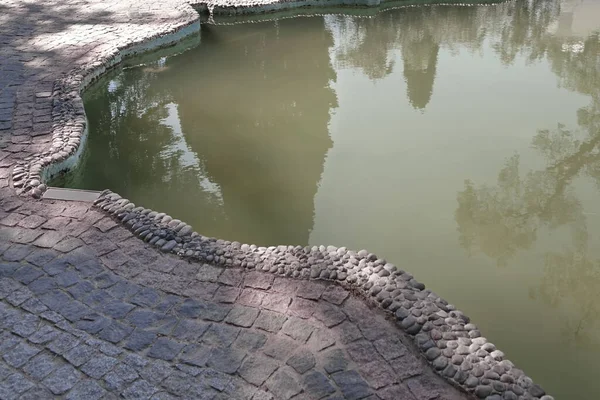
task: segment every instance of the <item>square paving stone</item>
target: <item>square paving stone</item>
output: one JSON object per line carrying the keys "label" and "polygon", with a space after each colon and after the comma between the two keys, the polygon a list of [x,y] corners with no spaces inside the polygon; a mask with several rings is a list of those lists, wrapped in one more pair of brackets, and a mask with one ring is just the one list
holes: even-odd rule
{"label": "square paving stone", "polygon": [[35,357],[28,361],[28,363],[24,366],[23,371],[29,375],[32,378],[36,380],[40,380],[46,377],[53,371],[59,368],[63,363],[59,358],[46,352],[39,354]]}
{"label": "square paving stone", "polygon": [[161,387],[165,388],[168,392],[174,394],[178,396],[184,396],[189,388],[191,387],[195,380],[194,377],[182,372],[175,372],[169,376],[161,382]]}
{"label": "square paving stone", "polygon": [[355,324],[349,321],[344,321],[339,325],[332,328],[332,332],[334,332],[339,339],[342,344],[347,344],[358,340],[363,338],[362,332],[360,330]]}
{"label": "square paving stone", "polygon": [[66,397],[67,400],[97,400],[101,398],[106,394],[106,390],[99,385],[96,381],[91,380],[83,380],[76,384]]}
{"label": "square paving stone", "polygon": [[301,281],[296,292],[296,296],[306,299],[313,300],[318,300],[321,296],[325,289],[324,285],[316,282],[308,281]]}
{"label": "square paving stone", "polygon": [[293,339],[297,340],[303,343],[305,343],[315,329],[315,326],[298,317],[290,317],[283,325],[282,332]]}
{"label": "square paving stone", "polygon": [[419,375],[420,375],[424,372],[423,365],[421,361],[411,354],[406,354],[405,356],[389,361],[390,364],[396,373],[397,377],[402,380]]}
{"label": "square paving stone", "polygon": [[131,303],[144,307],[152,307],[159,302],[161,297],[159,292],[153,289],[149,288],[143,288],[130,299]]}
{"label": "square paving stone", "polygon": [[260,332],[252,330],[245,330],[247,329],[241,331],[235,342],[235,347],[241,350],[251,352],[255,351],[259,349],[265,344],[267,340],[267,336]]}
{"label": "square paving stone", "polygon": [[372,392],[368,385],[363,379],[358,372],[352,370],[348,371],[338,372],[332,375],[332,378],[340,389],[346,399],[353,400],[361,399],[367,397],[372,394]]}
{"label": "square paving stone", "polygon": [[158,388],[150,384],[144,380],[137,380],[124,391],[121,395],[126,399],[149,399],[154,393],[158,392]]}
{"label": "square paving stone", "polygon": [[13,278],[24,284],[28,285],[45,274],[40,269],[29,264],[26,264],[14,272]]}
{"label": "square paving stone", "polygon": [[38,329],[38,325],[40,321],[40,318],[32,314],[24,313],[20,317],[17,323],[12,326],[11,331],[23,337],[27,337],[34,333]]}
{"label": "square paving stone", "polygon": [[99,379],[111,370],[118,362],[116,358],[110,357],[103,355],[96,355],[87,362],[80,367],[80,370],[89,376],[95,379]]}
{"label": "square paving stone", "polygon": [[19,400],[33,400],[48,399],[53,397],[52,393],[48,390],[42,387],[34,387],[23,393],[19,398]]}
{"label": "square paving stone", "polygon": [[229,399],[250,400],[254,395],[256,391],[256,387],[248,383],[241,378],[233,376],[220,394],[219,393],[215,399],[222,400]]}
{"label": "square paving stone", "polygon": [[209,358],[207,364],[218,371],[230,374],[233,374],[239,368],[244,357],[245,353],[232,347],[224,348],[220,348],[216,348],[212,350]]}
{"label": "square paving stone", "polygon": [[294,316],[305,319],[307,319],[311,317],[315,311],[318,302],[301,298],[293,298],[292,302],[288,309],[288,314]]}
{"label": "square paving stone", "polygon": [[443,392],[443,389],[439,383],[431,376],[427,375],[422,376],[413,378],[406,381],[406,383],[411,393],[419,400],[428,400],[437,399],[439,395]]}
{"label": "square paving stone", "polygon": [[121,363],[116,365],[114,369],[106,375],[105,374],[104,379],[107,389],[114,391],[121,391],[128,383],[132,382],[139,377],[138,373],[136,371],[133,367],[128,365],[124,363]]}
{"label": "square paving stone", "polygon": [[36,298],[31,298],[21,305],[21,309],[22,308],[27,311],[34,314],[38,314],[48,309],[47,308],[47,307]]}
{"label": "square paving stone", "polygon": [[46,218],[36,215],[29,215],[20,221],[18,225],[24,228],[30,229],[34,229],[46,222]]}
{"label": "square paving stone", "polygon": [[336,306],[325,302],[320,302],[317,306],[313,314],[315,318],[323,323],[326,327],[330,328],[337,325],[341,323],[346,319],[346,315]]}
{"label": "square paving stone", "polygon": [[211,351],[211,347],[196,344],[192,344],[185,347],[182,352],[180,359],[183,363],[199,367],[205,366],[210,356]]}
{"label": "square paving stone", "polygon": [[308,342],[308,346],[312,349],[318,352],[328,348],[332,346],[337,342],[331,331],[326,329],[315,329],[310,336]]}
{"label": "square paving stone", "polygon": [[161,336],[150,349],[148,353],[149,357],[157,358],[169,361],[174,359],[184,347],[184,344],[179,343],[168,339]]}
{"label": "square paving stone", "polygon": [[196,275],[196,278],[201,281],[213,282],[217,282],[219,275],[223,272],[223,268],[213,266],[206,264],[204,264],[199,267],[198,272]]}
{"label": "square paving stone", "polygon": [[293,374],[282,369],[273,374],[266,383],[266,386],[269,390],[275,397],[277,399],[287,400],[299,393],[302,389],[295,377],[294,378]]}
{"label": "square paving stone", "polygon": [[382,357],[387,360],[392,360],[396,358],[404,356],[408,351],[405,345],[399,340],[395,338],[389,338],[385,338],[379,339],[373,342],[374,346]]}
{"label": "square paving stone", "polygon": [[57,335],[57,337],[49,343],[46,347],[51,351],[57,354],[61,355],[65,353],[77,345],[81,341],[76,337],[67,333],[62,332]]}
{"label": "square paving stone", "polygon": [[270,288],[273,282],[275,276],[273,274],[254,271],[246,274],[244,278],[244,286],[259,289],[265,290]]}
{"label": "square paving stone", "polygon": [[104,289],[114,285],[115,284],[122,280],[116,275],[110,272],[104,272],[92,278],[92,280],[99,289]]}
{"label": "square paving stone", "polygon": [[220,274],[218,278],[218,282],[230,286],[239,286],[243,278],[243,271],[236,269],[226,269]]}
{"label": "square paving stone", "polygon": [[[336,390],[333,386],[329,381],[325,375],[320,372],[316,371],[312,371],[305,376],[303,381],[304,389],[310,398],[320,399],[326,396],[335,392]],[[398,398],[395,400],[405,400],[402,398]]]}
{"label": "square paving stone", "polygon": [[348,366],[349,362],[343,350],[339,349],[332,349],[322,354],[322,363],[324,368],[326,372],[330,374],[341,371],[345,370]]}
{"label": "square paving stone", "polygon": [[62,273],[61,273],[55,277],[56,283],[62,288],[66,288],[74,285],[82,281],[81,280],[81,279],[75,272],[71,271],[66,271]]}
{"label": "square paving stone", "polygon": [[287,316],[273,311],[261,310],[260,314],[254,323],[254,327],[260,329],[270,332],[274,333],[279,331],[286,320]]}
{"label": "square paving stone", "polygon": [[266,293],[261,304],[263,308],[270,310],[275,311],[282,313],[286,313],[288,308],[292,301],[291,297],[287,295],[278,293]]}
{"label": "square paving stone", "polygon": [[34,384],[30,381],[23,375],[19,373],[14,373],[0,383],[0,395],[4,391],[10,396],[9,398],[15,398],[14,395],[22,393],[34,387]]}
{"label": "square paving stone", "polygon": [[235,305],[231,310],[227,316],[225,320],[226,322],[237,326],[246,327],[250,327],[254,322],[259,314],[259,310],[255,308],[251,307],[243,306],[239,305]]}
{"label": "square paving stone", "polygon": [[82,300],[92,292],[96,288],[88,281],[83,281],[67,288],[66,291],[71,294],[74,298],[78,300]]}
{"label": "square paving stone", "polygon": [[259,307],[261,304],[265,296],[265,292],[253,289],[243,289],[239,297],[238,298],[237,303],[240,304],[253,307]]}
{"label": "square paving stone", "polygon": [[56,282],[53,278],[45,276],[41,276],[41,277],[35,280],[28,284],[29,289],[37,295],[41,295],[46,293],[57,288],[58,286]]}
{"label": "square paving stone", "polygon": [[396,400],[400,399],[405,400],[416,400],[413,395],[406,386],[402,385],[393,385],[386,388],[379,390],[376,394],[383,400]]}
{"label": "square paving stone", "polygon": [[221,324],[213,324],[206,332],[202,339],[204,343],[215,346],[224,346],[222,347],[230,346],[235,340],[240,332],[241,329],[237,327]]}
{"label": "square paving stone", "polygon": [[65,359],[75,366],[78,367],[89,361],[93,357],[98,356],[98,351],[94,348],[86,344],[81,344],[66,352],[63,356]]}
{"label": "square paving stone", "polygon": [[223,303],[234,303],[240,294],[242,290],[236,287],[224,286],[220,286],[217,290],[213,298],[213,301]]}
{"label": "square paving stone", "polygon": [[53,250],[45,249],[37,249],[31,253],[27,258],[26,256],[26,261],[36,266],[41,267],[55,259],[59,253]]}
{"label": "square paving stone", "polygon": [[104,328],[99,334],[99,338],[108,341],[112,343],[117,343],[124,339],[133,331],[133,327],[122,324],[118,322],[113,321],[110,325]]}
{"label": "square paving stone", "polygon": [[2,256],[3,259],[10,262],[15,261],[20,261],[24,259],[36,249],[33,247],[28,245],[14,244],[5,251]]}
{"label": "square paving stone", "polygon": [[134,351],[140,351],[150,346],[154,342],[157,337],[156,333],[148,331],[138,328],[136,328],[129,336],[123,346],[125,348]]}
{"label": "square paving stone", "polygon": [[186,299],[177,309],[178,314],[184,317],[193,318],[199,318],[211,321],[219,322],[224,320],[227,315],[230,311],[232,307],[227,304],[221,304],[191,299]]}
{"label": "square paving stone", "polygon": [[288,359],[287,364],[290,366],[300,374],[307,372],[315,366],[316,362],[314,355],[306,349],[300,349]]}
{"label": "square paving stone", "polygon": [[33,357],[38,354],[41,350],[34,346],[30,345],[26,343],[20,343],[9,351],[4,354],[3,358],[6,363],[15,368],[20,368],[26,363]]}
{"label": "square paving stone", "polygon": [[188,319],[180,320],[173,332],[173,336],[179,340],[183,340],[187,341],[196,342],[208,329],[211,326],[210,323]]}
{"label": "square paving stone", "polygon": [[30,336],[28,338],[29,341],[35,344],[44,344],[54,339],[58,336],[59,332],[55,329],[48,325],[44,325],[38,330]]}
{"label": "square paving stone", "polygon": [[174,369],[168,363],[161,361],[156,361],[150,363],[144,367],[140,374],[144,379],[153,384],[159,384],[161,381],[174,372]]}
{"label": "square paving stone", "polygon": [[338,305],[342,304],[345,299],[349,296],[349,292],[341,287],[337,285],[328,285],[325,289],[321,297],[324,300],[334,304]]}
{"label": "square paving stone", "polygon": [[261,386],[272,374],[279,367],[279,363],[269,358],[263,356],[253,355],[254,356],[247,357],[238,371],[239,375],[247,381],[257,386]]}
{"label": "square paving stone", "polygon": [[270,336],[262,350],[265,354],[269,356],[282,361],[287,360],[291,355],[298,347],[298,343],[284,337],[280,336]]}
{"label": "square paving stone", "polygon": [[[103,273],[104,269],[97,259],[88,260],[74,264],[75,261],[65,256],[70,264],[75,266],[79,273],[82,278],[89,278],[97,275]],[[106,280],[111,276],[103,276],[99,278],[100,282],[100,287],[107,287],[111,286],[110,281]]]}
{"label": "square paving stone", "polygon": [[346,350],[352,359],[359,364],[365,364],[373,361],[377,361],[381,358],[371,343],[365,340],[359,340],[351,343],[346,346]]}
{"label": "square paving stone", "polygon": [[56,395],[60,395],[66,392],[72,388],[81,378],[82,374],[70,365],[64,365],[59,368],[48,376],[42,381],[46,387]]}
{"label": "square paving stone", "polygon": [[359,368],[359,370],[364,379],[369,383],[372,388],[379,389],[386,386],[392,384],[397,383],[398,380],[393,370],[386,362],[382,361],[375,361],[370,363],[363,365]]}
{"label": "square paving stone", "polygon": [[115,298],[120,300],[124,300],[129,298],[133,296],[137,293],[142,289],[139,285],[129,282],[121,281],[106,290]]}
{"label": "square paving stone", "polygon": [[33,294],[26,287],[14,291],[6,297],[6,300],[12,305],[16,307],[20,305],[32,297]]}
{"label": "square paving stone", "polygon": [[73,237],[66,237],[56,244],[53,248],[58,251],[62,253],[68,253],[78,248],[84,244],[84,242],[77,238]]}

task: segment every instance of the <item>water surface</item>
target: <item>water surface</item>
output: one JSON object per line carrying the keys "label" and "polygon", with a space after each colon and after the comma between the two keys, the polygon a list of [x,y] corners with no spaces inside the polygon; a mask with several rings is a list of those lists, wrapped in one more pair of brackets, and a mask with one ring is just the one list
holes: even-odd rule
{"label": "water surface", "polygon": [[412,273],[427,286],[465,311],[507,356],[558,399],[600,399],[600,245],[600,1],[537,0],[482,7],[420,7],[383,11],[373,18],[334,15],[228,26],[203,26],[199,46],[180,55],[111,74],[87,92],[85,102],[90,124],[89,142],[80,168],[57,181],[60,185],[87,189],[109,188],[136,202],[186,221],[204,235],[257,244],[328,244],[368,249]]}

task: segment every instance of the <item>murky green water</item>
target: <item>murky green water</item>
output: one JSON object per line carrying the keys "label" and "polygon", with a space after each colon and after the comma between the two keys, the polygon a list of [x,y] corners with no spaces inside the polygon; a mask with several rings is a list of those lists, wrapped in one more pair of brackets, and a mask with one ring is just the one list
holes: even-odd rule
{"label": "murky green water", "polygon": [[198,48],[144,67],[113,73],[88,92],[85,99],[90,125],[89,140],[81,168],[56,182],[67,186],[90,189],[110,188],[144,206],[163,211],[192,224],[201,234],[258,244],[330,244],[369,249],[406,269],[467,313],[508,356],[558,399],[600,399],[600,146],[600,1],[517,1],[494,7],[428,7],[388,10],[372,18],[335,15],[230,26],[204,26]]}

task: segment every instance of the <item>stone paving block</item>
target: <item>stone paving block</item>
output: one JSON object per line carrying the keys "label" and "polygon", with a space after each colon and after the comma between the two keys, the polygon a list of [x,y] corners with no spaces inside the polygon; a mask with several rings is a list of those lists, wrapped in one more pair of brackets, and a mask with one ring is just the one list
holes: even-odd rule
{"label": "stone paving block", "polygon": [[60,367],[49,375],[42,381],[47,388],[55,395],[61,395],[69,390],[81,379],[82,375],[72,366],[67,364]]}
{"label": "stone paving block", "polygon": [[61,355],[65,353],[77,345],[81,341],[78,338],[68,333],[61,332],[56,336],[57,337],[45,346],[54,353]]}
{"label": "stone paving block", "polygon": [[176,308],[178,314],[183,317],[192,318],[199,318],[211,321],[219,322],[224,320],[226,316],[232,308],[230,305],[224,304],[217,304],[191,299],[186,299],[183,303]]}
{"label": "stone paving block", "polygon": [[256,387],[248,383],[241,378],[237,377],[232,377],[231,379],[224,388],[222,392],[218,394],[215,398],[215,400],[223,400],[232,399],[249,400],[253,397],[256,392]]}
{"label": "stone paving block", "polygon": [[319,283],[314,282],[310,281],[302,281],[299,285],[296,292],[296,296],[306,299],[313,300],[318,300],[321,296],[325,289],[325,286]]}
{"label": "stone paving block", "polygon": [[413,395],[405,385],[393,385],[386,388],[377,391],[377,395],[383,400],[396,400],[400,399],[405,400],[415,400],[415,397]]}
{"label": "stone paving block", "polygon": [[346,318],[346,316],[338,307],[325,302],[320,302],[316,307],[314,312],[313,317],[322,322],[326,327],[330,328],[335,326],[343,322]]}
{"label": "stone paving block", "polygon": [[238,305],[234,305],[224,321],[233,325],[244,327],[250,327],[255,321],[259,314],[259,310],[255,308],[251,307],[244,306]]}
{"label": "stone paving block", "polygon": [[336,343],[336,339],[333,335],[329,330],[321,329],[315,329],[310,336],[308,342],[308,346],[312,349],[317,352],[322,351],[332,346]]}
{"label": "stone paving block", "polygon": [[161,387],[165,388],[168,392],[178,396],[184,396],[188,390],[192,385],[195,381],[193,377],[185,373],[181,372],[175,372],[169,376],[161,382]]}
{"label": "stone paving block", "polygon": [[336,285],[328,285],[325,289],[321,297],[324,300],[336,305],[342,304],[345,299],[349,296],[349,292],[346,290]]}
{"label": "stone paving block", "polygon": [[124,339],[133,331],[133,327],[117,322],[113,321],[111,324],[100,331],[98,337],[104,340],[108,341],[112,343],[117,343]]}
{"label": "stone paving block", "polygon": [[201,367],[205,366],[210,356],[211,351],[212,347],[196,344],[192,344],[185,347],[182,352],[180,356],[180,360],[184,363],[197,367]]}
{"label": "stone paving block", "polygon": [[373,346],[369,341],[363,340],[358,341],[347,344],[346,349],[351,358],[358,364],[364,364],[369,363],[375,361],[379,361],[381,358]]}
{"label": "stone paving block", "polygon": [[179,343],[168,339],[161,336],[154,344],[150,349],[147,356],[151,357],[169,361],[174,359],[184,347],[184,344]]}
{"label": "stone paving block", "polygon": [[113,391],[119,391],[123,390],[126,385],[136,380],[139,376],[135,369],[131,366],[124,363],[120,363],[115,366],[111,372],[107,373],[104,377],[104,381],[107,389]]}
{"label": "stone paving block", "polygon": [[359,373],[353,370],[338,372],[332,375],[332,378],[340,389],[346,399],[353,400],[361,399],[370,396],[372,392],[367,383],[362,378]]}
{"label": "stone paving block", "polygon": [[253,355],[246,358],[238,371],[239,375],[248,382],[257,386],[261,386],[279,367],[279,363],[269,358],[258,355]]}
{"label": "stone paving block", "polygon": [[31,343],[38,344],[45,344],[57,337],[60,332],[48,325],[44,325],[34,333],[27,338]]}
{"label": "stone paving block", "polygon": [[265,310],[261,310],[258,317],[254,323],[254,327],[258,329],[264,330],[269,332],[274,333],[278,332],[282,327],[287,318],[285,315],[277,312]]}
{"label": "stone paving block", "polygon": [[31,298],[32,298],[32,293],[26,288],[21,288],[12,292],[7,296],[6,297],[6,301],[7,301],[12,305],[16,307],[20,305]]}
{"label": "stone paving block", "polygon": [[432,400],[438,398],[442,392],[442,388],[440,387],[439,383],[435,382],[433,378],[429,375],[425,375],[418,378],[413,378],[406,381],[406,383],[410,391],[414,396],[418,400]]}
{"label": "stone paving block", "polygon": [[301,298],[293,298],[292,302],[288,309],[288,314],[294,316],[305,319],[307,319],[311,317],[315,311],[318,303],[316,301],[308,300]]}
{"label": "stone paving block", "polygon": [[41,380],[47,376],[53,371],[59,368],[63,364],[59,358],[46,352],[44,352],[39,354],[35,357],[28,361],[26,365],[23,367],[23,371],[27,374],[32,378],[36,380]]}
{"label": "stone paving block", "polygon": [[31,298],[23,303],[21,306],[24,310],[34,314],[38,314],[47,310],[47,307],[40,301],[36,298]]}
{"label": "stone paving block", "polygon": [[293,374],[284,369],[280,369],[266,382],[266,386],[273,395],[278,399],[286,400],[291,398],[300,392],[302,388]]}
{"label": "stone paving block", "polygon": [[343,350],[337,348],[324,352],[321,356],[321,362],[325,371],[330,374],[344,370],[348,367],[349,361],[346,355]]}
{"label": "stone paving block", "polygon": [[303,343],[306,342],[315,329],[314,325],[302,319],[295,317],[289,317],[285,322],[282,327],[282,333],[290,337]]}
{"label": "stone paving block", "polygon": [[150,383],[154,384],[158,384],[168,376],[174,372],[174,369],[170,365],[170,364],[160,360],[149,363],[139,372],[140,376]]}
{"label": "stone paving block", "polygon": [[51,249],[36,249],[26,257],[25,260],[30,263],[39,267],[41,267],[48,263],[57,257],[60,254]]}
{"label": "stone paving block", "polygon": [[247,352],[252,352],[257,350],[263,347],[267,340],[267,336],[263,333],[258,331],[245,329],[241,331],[236,340],[234,346],[237,348]]}
{"label": "stone paving block", "polygon": [[29,245],[14,244],[5,251],[2,256],[3,259],[10,262],[13,261],[19,261],[23,260],[33,252],[35,248]]}
{"label": "stone paving block", "polygon": [[[29,390],[34,387],[33,383],[23,375],[19,373],[14,373],[6,378],[3,382],[0,382],[0,395],[4,398],[14,398],[15,394],[18,395]],[[8,396],[5,397],[2,393],[5,392]]]}
{"label": "stone paving block", "polygon": [[34,387],[23,393],[19,398],[19,400],[33,400],[48,399],[53,397],[52,393],[48,390],[46,388],[40,387]]}
{"label": "stone paving block", "polygon": [[106,390],[99,385],[96,381],[87,379],[88,380],[83,380],[76,384],[72,389],[66,396],[66,400],[97,400],[101,398],[106,394]]}
{"label": "stone paving block", "polygon": [[54,279],[50,277],[46,276],[42,276],[28,284],[29,289],[37,295],[41,295],[57,288],[59,286]]}
{"label": "stone paving block", "polygon": [[290,296],[284,294],[274,293],[266,293],[261,304],[263,308],[270,310],[275,311],[282,313],[286,313],[289,306],[292,300]]}
{"label": "stone paving block", "polygon": [[36,236],[37,240],[33,239],[27,242],[33,242],[31,241],[36,240],[32,243],[36,246],[44,248],[51,248],[55,246],[62,240],[63,240],[66,235],[61,231],[47,231],[40,236],[41,232],[35,231],[31,231],[36,233],[35,234],[31,233],[31,237]]}
{"label": "stone paving block", "polygon": [[342,344],[347,344],[358,340],[363,339],[362,333],[355,324],[351,322],[346,320],[339,325],[332,328],[331,331],[334,332],[339,339]]}
{"label": "stone paving block", "polygon": [[223,268],[213,266],[208,264],[204,264],[199,267],[195,278],[201,281],[212,282],[217,282],[220,275],[223,271]]}
{"label": "stone paving block", "polygon": [[274,276],[273,274],[254,271],[247,273],[244,277],[244,286],[252,288],[265,290],[270,288],[274,280]]}
{"label": "stone paving block", "polygon": [[220,283],[230,286],[236,287],[240,285],[242,281],[243,277],[243,271],[238,269],[226,268],[219,276],[217,280]]}
{"label": "stone paving block", "polygon": [[411,354],[406,354],[405,356],[397,358],[393,360],[389,361],[390,364],[396,373],[399,379],[404,380],[408,378],[420,375],[424,372],[423,366],[421,361]]}
{"label": "stone paving block", "polygon": [[408,351],[405,345],[399,340],[395,338],[391,337],[384,338],[373,341],[374,346],[378,352],[384,359],[388,360],[392,360],[405,355]]}
{"label": "stone paving block", "polygon": [[100,354],[93,357],[79,368],[83,372],[92,378],[99,379],[109,372],[117,363],[118,361],[116,358],[110,357]]}
{"label": "stone paving block", "polygon": [[265,293],[261,291],[253,289],[243,289],[236,303],[253,307],[260,307],[262,301],[265,296]]}
{"label": "stone paving block", "polygon": [[359,370],[362,376],[369,384],[373,389],[378,389],[397,382],[396,375],[392,368],[384,361],[374,361],[360,366]]}
{"label": "stone paving block", "polygon": [[297,373],[302,374],[314,368],[316,361],[314,356],[309,350],[305,349],[300,349],[293,354],[287,361],[287,365],[291,366]]}
{"label": "stone paving block", "polygon": [[209,300],[213,297],[219,285],[215,283],[207,282],[196,281],[191,283],[185,288],[181,294],[186,296],[198,299]]}
{"label": "stone paving block", "polygon": [[282,361],[287,360],[296,349],[298,347],[298,343],[283,336],[270,335],[268,339],[262,350],[265,354],[269,356]]}
{"label": "stone paving block", "polygon": [[224,373],[233,374],[239,368],[244,357],[245,353],[237,349],[230,347],[219,347],[213,349],[207,362],[208,366],[216,370]]}
{"label": "stone paving block", "polygon": [[223,303],[234,303],[240,294],[241,293],[241,289],[235,287],[225,286],[220,286],[215,293],[214,298],[213,296],[213,301]]}
{"label": "stone paving block", "polygon": [[173,332],[173,336],[179,340],[182,340],[192,342],[197,342],[200,337],[207,331],[210,326],[210,323],[188,319],[183,319],[179,321],[177,326]]}
{"label": "stone paving block", "polygon": [[41,225],[47,221],[44,217],[37,215],[30,215],[22,219],[18,224],[18,225],[24,228],[30,229],[34,229],[39,227]]}
{"label": "stone paving block", "polygon": [[[318,371],[312,371],[304,376],[303,381],[304,390],[310,398],[316,399],[320,399],[337,391],[329,381],[325,375]],[[398,398],[394,400],[405,400],[402,398]]]}
{"label": "stone paving block", "polygon": [[67,352],[62,356],[73,365],[77,367],[82,365],[87,362],[94,357],[98,356],[98,351],[94,348],[86,344],[80,344]]}
{"label": "stone paving block", "polygon": [[16,270],[13,274],[13,278],[26,285],[28,285],[43,275],[45,274],[37,268],[29,264],[25,264],[20,268]]}
{"label": "stone paving block", "polygon": [[153,386],[145,380],[139,379],[129,386],[126,390],[122,392],[122,396],[126,399],[144,399],[149,398],[159,390],[154,386]]}
{"label": "stone paving block", "polygon": [[23,342],[21,342],[16,346],[2,356],[3,360],[9,365],[15,368],[19,368],[21,367],[41,351],[41,349]]}
{"label": "stone paving block", "polygon": [[11,331],[16,334],[23,337],[27,337],[33,334],[37,329],[40,322],[40,318],[32,314],[24,313],[20,315],[20,316],[17,322],[12,326]]}

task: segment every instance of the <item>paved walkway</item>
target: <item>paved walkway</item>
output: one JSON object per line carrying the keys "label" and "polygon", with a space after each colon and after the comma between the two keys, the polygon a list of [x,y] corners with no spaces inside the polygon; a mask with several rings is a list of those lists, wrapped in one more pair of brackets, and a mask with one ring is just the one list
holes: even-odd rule
{"label": "paved walkway", "polygon": [[[436,317],[440,325],[452,323],[445,332],[419,333],[421,353],[392,316],[334,283],[278,277],[274,274],[184,261],[140,240],[101,210],[86,203],[35,200],[28,194],[39,189],[42,165],[61,160],[77,149],[85,120],[77,90],[87,73],[118,62],[118,52],[154,37],[197,24],[197,14],[182,0],[61,0],[39,1],[3,0],[0,9],[0,399],[26,398],[37,399],[63,397],[69,399],[131,398],[250,399],[341,399],[448,400],[472,398],[435,373],[422,354],[426,350],[439,371],[466,385],[482,399],[534,399],[545,393],[499,354],[491,344],[481,346],[473,341],[473,355],[467,349],[466,324],[451,317]],[[407,329],[426,326],[420,309],[410,309],[419,299],[407,292],[407,308],[395,313]],[[392,297],[382,302],[391,305]]]}

